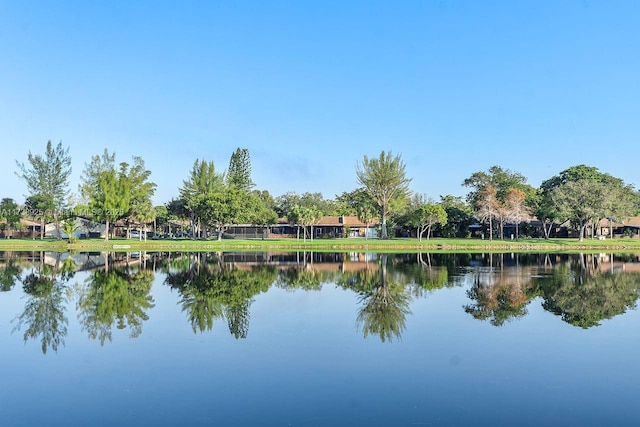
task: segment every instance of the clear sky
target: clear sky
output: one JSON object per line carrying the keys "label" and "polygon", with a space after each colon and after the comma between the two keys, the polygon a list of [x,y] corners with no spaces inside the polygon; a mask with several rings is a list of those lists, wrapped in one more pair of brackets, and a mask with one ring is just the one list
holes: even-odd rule
{"label": "clear sky", "polygon": [[16,177],[16,161],[26,161],[28,152],[43,153],[48,139],[68,146],[73,160],[72,190],[76,192],[80,173],[90,158],[108,148],[120,162],[142,155],[158,187],[154,202],[159,205],[174,197],[197,157],[213,161],[220,172],[226,169],[232,152],[239,147],[249,149],[256,187],[277,196],[287,192],[321,192],[326,199],[356,188],[355,166],[365,156],[378,156],[382,150],[399,154],[405,162],[412,190],[437,199],[442,194],[465,195],[461,182],[472,173],[496,165],[522,173],[533,186],[571,166],[584,163],[639,187],[640,143],[640,0],[584,0],[260,1],[0,1],[0,196],[23,202],[27,187]]}

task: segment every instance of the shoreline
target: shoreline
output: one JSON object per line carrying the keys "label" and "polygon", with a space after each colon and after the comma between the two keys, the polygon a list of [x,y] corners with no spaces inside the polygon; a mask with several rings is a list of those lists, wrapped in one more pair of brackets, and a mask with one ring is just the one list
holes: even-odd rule
{"label": "shoreline", "polygon": [[585,239],[582,243],[577,239],[524,239],[517,241],[466,239],[427,239],[398,238],[386,240],[348,239],[318,239],[314,240],[282,239],[248,240],[235,239],[215,240],[192,240],[186,239],[164,240],[152,240],[114,239],[107,241],[100,239],[81,240],[70,243],[66,240],[0,239],[0,251],[44,250],[58,252],[110,251],[108,252],[147,251],[180,252],[251,251],[332,251],[387,252],[459,252],[463,251],[514,252],[574,252],[589,251],[640,252],[640,239],[609,239],[605,240]]}

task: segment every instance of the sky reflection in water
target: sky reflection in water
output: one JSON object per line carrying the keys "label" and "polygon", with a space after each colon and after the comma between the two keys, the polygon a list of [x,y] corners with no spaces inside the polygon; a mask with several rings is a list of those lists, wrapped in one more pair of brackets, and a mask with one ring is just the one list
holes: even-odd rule
{"label": "sky reflection in water", "polygon": [[0,315],[2,425],[227,425],[231,426],[448,425],[638,425],[640,416],[635,400],[639,390],[640,374],[636,368],[640,325],[636,305],[640,289],[640,261],[635,255],[452,254],[177,254],[111,255],[106,269],[103,254],[80,254],[75,256],[5,253],[0,264]]}

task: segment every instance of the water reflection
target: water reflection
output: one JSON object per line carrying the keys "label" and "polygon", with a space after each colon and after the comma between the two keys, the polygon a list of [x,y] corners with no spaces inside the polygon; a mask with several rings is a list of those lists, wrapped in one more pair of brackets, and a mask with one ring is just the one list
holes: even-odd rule
{"label": "water reflection", "polygon": [[[219,323],[225,324],[231,335],[237,339],[249,337],[252,305],[256,298],[273,287],[292,292],[320,292],[324,286],[336,286],[357,295],[358,305],[355,318],[358,332],[365,338],[374,337],[384,342],[400,341],[408,326],[414,302],[446,288],[463,287],[467,300],[461,308],[473,318],[499,327],[526,317],[531,304],[537,301],[543,309],[569,324],[582,328],[590,328],[636,307],[640,291],[640,259],[637,255],[569,254],[391,254],[292,252],[288,253],[166,253],[105,254],[5,253],[0,259],[0,289],[6,294],[18,291],[15,285],[21,282],[25,300],[23,311],[14,317],[14,331],[21,331],[25,342],[30,340],[39,341],[43,353],[64,346],[69,321],[67,313],[75,307],[81,330],[102,345],[112,340],[116,329],[125,330],[132,339],[140,336],[151,311],[155,305],[152,288],[156,274],[161,279],[155,282],[177,291],[177,306],[181,309],[194,333],[206,333]],[[77,271],[83,271],[81,278],[72,283]]]}
{"label": "water reflection", "polygon": [[18,258],[18,254],[13,252],[4,252],[1,257],[2,265],[0,268],[0,292],[9,292],[20,278],[22,272],[21,259]]}
{"label": "water reflection", "polygon": [[171,264],[171,269],[166,273],[165,283],[178,290],[181,296],[180,304],[189,319],[194,332],[203,332],[211,330],[216,319],[226,319],[231,334],[237,339],[246,338],[248,333],[250,316],[249,309],[255,295],[266,292],[276,279],[277,273],[275,266],[265,265],[247,265],[225,262],[219,254],[209,253],[207,254],[189,254],[174,260]]}
{"label": "water reflection", "polygon": [[147,311],[154,307],[154,301],[150,293],[154,277],[153,270],[144,269],[142,265],[133,265],[128,258],[121,264],[109,268],[111,258],[107,255],[104,269],[92,271],[86,280],[85,286],[78,289],[77,303],[78,317],[83,331],[87,332],[89,337],[100,341],[101,345],[112,340],[112,330],[114,325],[119,329],[129,329],[129,336],[133,338],[138,337],[142,331],[142,323],[148,319]]}
{"label": "water reflection", "polygon": [[[563,321],[575,326],[586,328],[600,325],[601,321],[624,313],[630,309],[635,309],[640,290],[640,272],[635,270],[626,272],[616,271],[616,266],[614,262],[590,255],[581,255],[572,258],[552,270],[551,274],[538,281],[539,290],[544,300],[542,305],[544,309],[561,317]],[[627,264],[619,263],[618,268],[625,268]]]}
{"label": "water reflection", "polygon": [[[26,300],[24,310],[14,321],[16,325],[14,331],[21,330],[24,326],[23,338],[25,342],[29,340],[40,340],[42,353],[46,354],[49,348],[57,352],[59,346],[64,344],[64,339],[67,334],[68,319],[65,312],[66,308],[67,298],[65,294],[66,284],[75,274],[75,264],[70,256],[63,259],[63,254],[58,253],[53,255],[53,264],[44,263],[44,257],[40,257],[40,262],[33,265],[22,281]],[[6,267],[9,268],[10,261]]]}

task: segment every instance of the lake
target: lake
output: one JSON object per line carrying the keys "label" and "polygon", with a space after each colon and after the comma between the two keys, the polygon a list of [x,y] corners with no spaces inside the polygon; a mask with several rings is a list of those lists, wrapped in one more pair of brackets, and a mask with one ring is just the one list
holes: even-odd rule
{"label": "lake", "polygon": [[0,252],[0,426],[141,426],[205,425],[228,426],[400,426],[515,425],[640,426],[640,368],[640,318],[636,307],[640,291],[640,254],[427,254],[321,253],[80,253]]}

